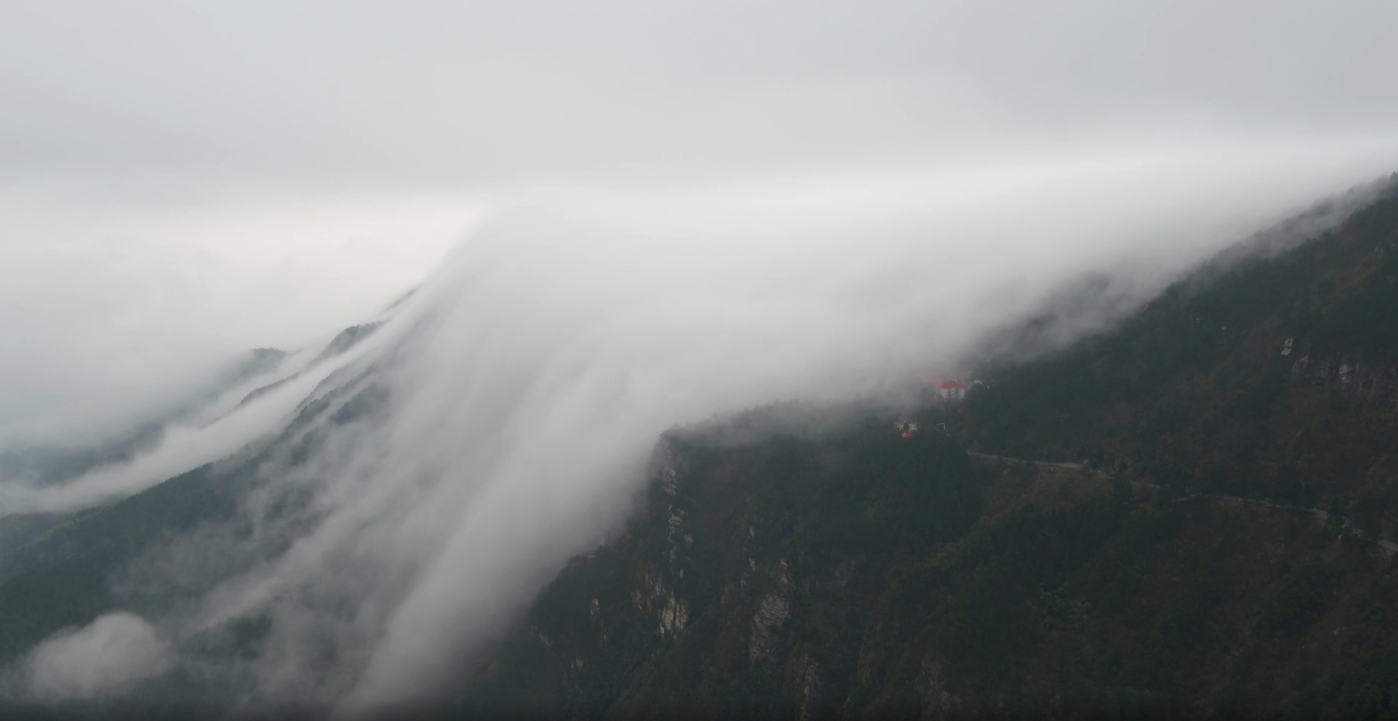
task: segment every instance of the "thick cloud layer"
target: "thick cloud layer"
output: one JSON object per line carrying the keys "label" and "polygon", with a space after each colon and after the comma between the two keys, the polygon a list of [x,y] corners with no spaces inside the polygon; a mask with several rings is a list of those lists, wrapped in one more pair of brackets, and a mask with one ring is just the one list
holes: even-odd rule
{"label": "thick cloud layer", "polygon": [[408,698],[434,683],[450,659],[486,636],[572,553],[583,550],[616,516],[639,479],[636,472],[661,429],[762,403],[791,399],[892,398],[951,369],[983,330],[1032,312],[1055,286],[1094,266],[1110,272],[1139,299],[1237,231],[1302,198],[1334,157],[1315,165],[1292,157],[1292,182],[1277,183],[1276,167],[1244,155],[1134,159],[1083,165],[883,178],[832,179],[790,187],[743,186],[699,194],[547,197],[496,222],[477,243],[462,247],[421,298],[439,314],[427,339],[403,360],[394,394],[391,442],[364,471],[426,480],[425,503],[406,518],[431,551],[386,625],[351,702]]}
{"label": "thick cloud layer", "polygon": [[548,182],[651,188],[809,175],[1060,162],[1212,142],[1273,142],[1281,146],[1389,134],[1398,126],[1398,98],[1385,90],[1398,50],[1386,37],[1398,11],[1387,2],[1077,2],[1048,6],[1026,0],[995,2],[641,2],[579,3],[566,0],[239,3],[195,6],[173,0],[8,2],[0,37],[0,289],[0,439],[45,440],[115,433],[125,415],[158,416],[197,391],[226,359],[252,346],[295,345],[313,329],[329,333],[417,281],[470,222],[462,198]]}
{"label": "thick cloud layer", "polygon": [[[428,692],[451,660],[477,646],[562,564],[622,517],[659,431],[774,400],[889,399],[953,369],[984,332],[1030,314],[1066,282],[1096,270],[1112,287],[1117,306],[1064,327],[1061,341],[1110,321],[1208,253],[1327,194],[1393,170],[1398,97],[1385,92],[1398,49],[1387,37],[1398,10],[1384,2],[928,2],[679,2],[527,0],[195,4],[165,0],[10,2],[0,37],[0,339],[0,444],[97,442],[192,405],[139,457],[46,485],[0,476],[0,515],[105,504],[218,457],[260,458],[234,520],[171,539],[113,575],[113,593],[147,617],[111,616],[36,648],[33,693],[46,697],[100,695],[136,682],[109,672],[104,648],[131,648],[241,699],[337,701],[349,710]],[[301,350],[265,376],[208,390],[219,366],[253,346]],[[347,353],[322,360],[319,351],[340,326],[372,319],[384,325]],[[237,649],[231,627],[267,629],[261,639]],[[390,310],[380,310],[435,266],[420,290]],[[482,207],[487,220],[449,254],[446,241],[471,229]],[[309,407],[325,410],[305,427],[292,422]]]}
{"label": "thick cloud layer", "polygon": [[[1196,147],[1059,164],[745,183],[679,191],[628,192],[546,188],[520,194],[494,211],[417,292],[385,314],[383,326],[344,355],[314,366],[200,431],[167,440],[160,473],[215,458],[257,429],[276,435],[308,396],[327,404],[315,424],[287,431],[285,451],[268,457],[236,523],[207,527],[152,550],[117,580],[118,597],[132,602],[179,587],[184,599],[152,620],[197,676],[253,699],[338,701],[349,708],[414,698],[433,689],[453,662],[495,632],[571,554],[584,550],[625,515],[657,435],[667,427],[778,400],[893,399],[951,369],[986,330],[1025,316],[1064,283],[1091,269],[1107,273],[1123,294],[1139,301],[1212,250],[1333,190],[1376,175],[1377,156],[1346,147]],[[162,480],[139,460],[114,484],[110,470],[23,496],[35,508],[72,508]],[[237,623],[265,624],[265,639],[235,654],[226,629]],[[316,449],[307,463],[288,460],[300,446]]]}
{"label": "thick cloud layer", "polygon": [[8,174],[159,172],[416,186],[554,177],[644,177],[733,170],[822,169],[834,163],[884,165],[998,153],[1008,157],[1027,140],[1088,140],[1135,131],[1177,134],[1219,128],[1250,134],[1374,133],[1398,127],[1398,99],[1386,91],[1398,54],[1387,30],[1398,24],[1398,9],[1383,0],[1073,2],[910,0],[619,1],[601,4],[558,0],[405,1],[388,4],[309,0],[193,5],[175,0],[27,0],[7,3],[7,21],[0,30],[0,86],[6,89],[7,111],[0,120],[0,158]]}

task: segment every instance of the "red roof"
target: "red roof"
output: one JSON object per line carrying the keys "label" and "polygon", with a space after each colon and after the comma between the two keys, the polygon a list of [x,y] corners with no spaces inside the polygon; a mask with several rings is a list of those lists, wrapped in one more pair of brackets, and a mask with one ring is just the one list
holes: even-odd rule
{"label": "red roof", "polygon": [[965,389],[964,385],[954,380],[949,381],[940,381],[936,384],[939,389]]}

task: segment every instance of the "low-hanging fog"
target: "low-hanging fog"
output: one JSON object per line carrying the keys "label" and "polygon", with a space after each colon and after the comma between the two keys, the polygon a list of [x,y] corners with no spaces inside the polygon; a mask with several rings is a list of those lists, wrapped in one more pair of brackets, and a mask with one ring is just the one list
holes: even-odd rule
{"label": "low-hanging fog", "polygon": [[[1393,51],[1374,34],[1393,10],[1357,2],[1335,7],[1080,4],[1048,16],[1034,4],[895,3],[607,4],[543,2],[377,7],[314,3],[194,9],[183,3],[90,4],[75,22],[53,3],[24,5],[0,37],[0,83],[23,103],[0,121],[0,338],[0,452],[103,447],[154,421],[159,431],[114,460],[48,478],[21,462],[0,465],[0,516],[77,511],[118,501],[203,464],[233,458],[257,477],[234,519],[167,540],[109,577],[120,611],[46,639],[0,678],[4,693],[42,699],[138,694],[151,680],[180,673],[242,700],[332,702],[347,710],[429,694],[574,554],[586,551],[625,517],[661,431],[779,400],[906,402],[925,383],[959,371],[986,334],[1032,314],[1065,285],[1092,273],[1108,279],[1114,304],[1068,324],[1060,341],[1101,328],[1209,255],[1321,200],[1398,169],[1398,148],[1387,135],[1398,109],[1379,88]],[[257,654],[231,653],[226,628],[254,618],[273,630]],[[290,355],[237,376],[231,371],[252,347],[279,347]],[[322,351],[344,326],[380,324],[343,354]],[[294,462],[289,448],[314,435],[316,452]]]}
{"label": "low-hanging fog", "polygon": [[[484,209],[485,218],[406,301],[362,319],[384,324],[346,354],[325,358],[313,346],[215,399],[195,422],[174,425],[152,450],[53,485],[12,482],[0,488],[3,513],[72,511],[121,497],[280,433],[307,398],[329,398],[332,410],[315,421],[328,435],[309,463],[291,464],[275,453],[256,468],[263,483],[244,501],[239,521],[173,539],[112,574],[116,590],[134,608],[160,608],[151,618],[108,617],[38,647],[27,662],[27,692],[46,699],[67,689],[86,698],[103,678],[128,685],[146,677],[128,664],[116,675],[104,671],[112,656],[149,659],[152,676],[185,665],[220,688],[263,700],[338,700],[351,706],[412,699],[443,682],[453,663],[497,629],[573,553],[585,551],[624,516],[657,436],[668,427],[775,401],[880,398],[894,402],[956,365],[983,332],[1033,313],[1050,293],[1088,270],[1109,274],[1119,295],[1142,300],[1203,255],[1328,191],[1375,174],[1368,159],[1345,148],[1286,149],[1227,147],[1046,165],[763,181],[680,191],[624,192],[555,187],[523,192]],[[217,651],[219,630],[241,619],[269,619],[272,642],[253,658]],[[327,420],[364,393],[381,393],[386,407],[347,425]],[[98,643],[135,645],[86,655],[60,651]],[[283,378],[290,380],[240,405],[250,391]],[[178,588],[174,605],[142,600]],[[304,506],[287,515],[289,498]]]}

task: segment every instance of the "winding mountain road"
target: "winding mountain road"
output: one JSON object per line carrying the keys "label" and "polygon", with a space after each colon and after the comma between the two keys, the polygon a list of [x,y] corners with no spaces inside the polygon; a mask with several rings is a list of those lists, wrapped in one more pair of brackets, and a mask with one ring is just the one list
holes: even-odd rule
{"label": "winding mountain road", "polygon": [[[1304,512],[1316,517],[1323,522],[1328,521],[1330,513],[1324,509],[1274,503],[1269,501],[1217,494],[1206,494],[1194,493],[1181,498],[1176,501],[1187,501],[1201,499],[1232,505],[1249,506],[1259,506],[1295,512]],[[1086,470],[1086,463],[1039,461],[968,451],[968,456],[976,459],[1061,469]],[[1384,538],[1376,538],[1366,533],[1350,520],[1340,516],[1341,527],[1351,531],[1355,536],[1373,541],[1387,554],[1391,556],[1398,552],[1398,543]],[[1134,480],[1131,485],[1158,490],[1159,486]],[[1108,477],[1102,472],[1088,471],[1100,477]]]}

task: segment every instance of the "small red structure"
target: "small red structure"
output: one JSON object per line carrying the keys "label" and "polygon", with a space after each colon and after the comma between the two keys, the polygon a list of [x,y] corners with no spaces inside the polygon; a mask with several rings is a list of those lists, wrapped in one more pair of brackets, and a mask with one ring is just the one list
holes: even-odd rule
{"label": "small red structure", "polygon": [[965,397],[966,387],[958,381],[952,380],[938,381],[936,385],[939,394],[943,399],[952,400],[960,400]]}

